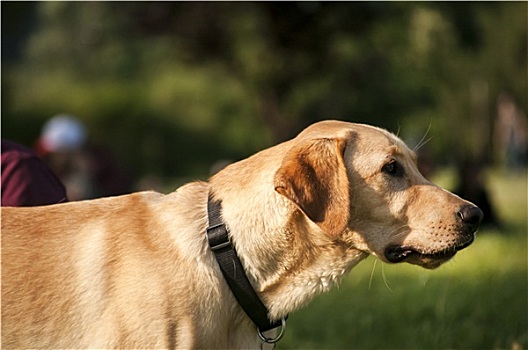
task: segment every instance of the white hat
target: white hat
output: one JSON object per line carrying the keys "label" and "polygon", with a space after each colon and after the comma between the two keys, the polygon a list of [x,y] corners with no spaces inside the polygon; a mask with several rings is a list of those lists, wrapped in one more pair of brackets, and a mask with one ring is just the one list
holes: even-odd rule
{"label": "white hat", "polygon": [[62,151],[71,151],[80,149],[84,144],[87,138],[87,133],[83,124],[74,116],[63,114],[55,116],[44,124],[41,135],[42,144],[46,150],[51,152]]}

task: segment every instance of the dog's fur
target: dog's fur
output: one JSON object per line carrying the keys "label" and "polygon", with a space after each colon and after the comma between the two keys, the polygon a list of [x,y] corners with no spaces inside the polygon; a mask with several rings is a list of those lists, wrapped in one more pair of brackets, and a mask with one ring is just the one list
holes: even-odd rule
{"label": "dog's fur", "polygon": [[[253,348],[261,346],[255,327],[239,306],[227,286],[206,240],[208,192],[222,202],[224,220],[251,282],[269,310],[271,319],[280,319],[309,301],[316,294],[327,290],[370,253],[385,261],[388,247],[405,247],[402,260],[429,268],[435,268],[453,256],[456,251],[472,242],[475,226],[464,223],[457,214],[460,208],[471,204],[427,181],[418,171],[414,154],[400,139],[386,131],[370,126],[333,121],[315,123],[292,140],[267,149],[225,168],[206,182],[192,182],[167,195],[145,192],[116,197],[33,208],[2,208],[2,343],[4,348]],[[386,167],[396,160],[399,169]]]}

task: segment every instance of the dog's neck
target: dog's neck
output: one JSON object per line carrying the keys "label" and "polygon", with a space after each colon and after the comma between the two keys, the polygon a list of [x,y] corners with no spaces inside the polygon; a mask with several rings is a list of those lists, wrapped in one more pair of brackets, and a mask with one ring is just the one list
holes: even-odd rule
{"label": "dog's neck", "polygon": [[[260,269],[262,276],[258,287],[273,317],[280,318],[302,307],[318,294],[328,291],[335,285],[357,264],[369,255],[338,240],[332,240],[314,224],[307,220],[303,214],[296,210],[292,215],[292,221],[286,230],[274,234],[281,241],[287,241],[287,245],[277,250],[281,259],[276,263],[280,267],[274,271],[266,271],[261,265]],[[292,234],[293,229],[297,232]]]}

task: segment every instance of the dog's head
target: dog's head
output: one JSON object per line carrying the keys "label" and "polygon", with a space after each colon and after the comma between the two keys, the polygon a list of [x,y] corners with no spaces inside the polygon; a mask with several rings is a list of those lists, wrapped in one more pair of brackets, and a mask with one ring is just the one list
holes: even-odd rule
{"label": "dog's head", "polygon": [[396,136],[384,130],[369,126],[340,122],[330,121],[315,124],[303,131],[293,142],[293,146],[285,156],[279,169],[275,175],[275,190],[290,200],[313,222],[332,239],[343,241],[355,248],[372,254],[387,262],[407,262],[429,268],[436,268],[454,256],[456,252],[471,244],[482,217],[482,212],[478,207],[431,183],[422,176],[417,167],[416,155]]}

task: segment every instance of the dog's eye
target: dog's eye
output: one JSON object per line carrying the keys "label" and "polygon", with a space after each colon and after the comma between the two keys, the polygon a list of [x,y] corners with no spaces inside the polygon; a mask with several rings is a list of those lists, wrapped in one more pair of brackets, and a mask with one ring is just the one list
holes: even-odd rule
{"label": "dog's eye", "polygon": [[400,177],[404,175],[403,166],[402,168],[401,164],[394,160],[393,160],[383,166],[382,169],[383,172],[392,176],[395,176]]}

